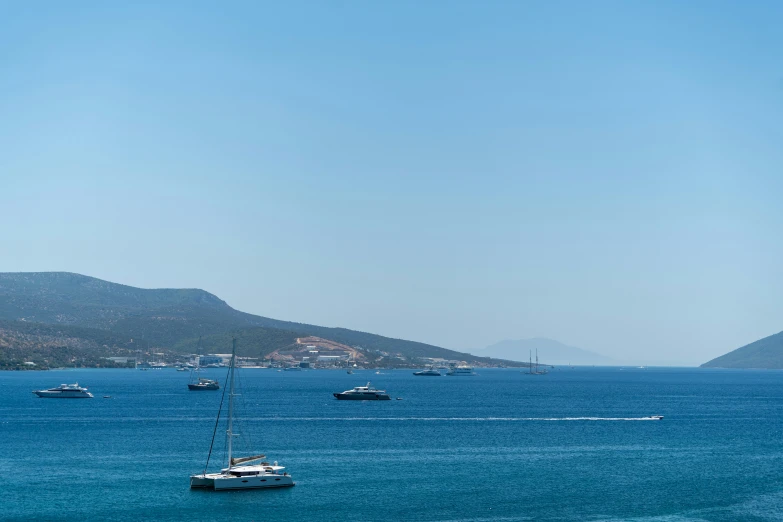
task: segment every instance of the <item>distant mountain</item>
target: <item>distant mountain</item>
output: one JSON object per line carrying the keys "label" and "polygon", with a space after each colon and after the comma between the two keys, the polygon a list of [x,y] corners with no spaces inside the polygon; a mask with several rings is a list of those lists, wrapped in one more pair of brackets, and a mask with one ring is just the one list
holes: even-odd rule
{"label": "distant mountain", "polygon": [[109,282],[79,274],[60,272],[0,273],[0,320],[6,320],[6,338],[20,339],[20,333],[11,334],[15,324],[38,323],[80,327],[111,332],[114,345],[124,345],[132,339],[137,347],[143,337],[146,346],[164,348],[189,353],[194,352],[199,337],[204,337],[204,346],[217,349],[216,343],[236,335],[241,337],[240,354],[258,356],[267,354],[292,344],[296,338],[314,336],[351,346],[359,346],[368,351],[400,354],[406,357],[439,357],[477,363],[490,363],[488,359],[418,342],[390,338],[343,328],[333,328],[279,320],[253,315],[236,310],[214,295],[199,289],[142,289]]}
{"label": "distant mountain", "polygon": [[518,340],[506,340],[496,343],[478,351],[479,355],[524,362],[528,362],[531,351],[534,360],[537,349],[540,362],[553,365],[563,365],[567,364],[580,365],[608,365],[614,363],[611,359],[596,353],[563,344],[555,340],[544,338],[533,338]]}
{"label": "distant mountain", "polygon": [[783,331],[736,349],[701,365],[701,367],[710,368],[752,368],[775,369],[783,369]]}

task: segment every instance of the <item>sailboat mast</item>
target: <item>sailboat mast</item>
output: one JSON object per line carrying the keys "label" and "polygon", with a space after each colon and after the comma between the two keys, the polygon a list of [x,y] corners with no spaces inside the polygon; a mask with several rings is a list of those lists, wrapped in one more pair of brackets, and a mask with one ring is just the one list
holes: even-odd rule
{"label": "sailboat mast", "polygon": [[233,423],[234,384],[234,379],[236,344],[236,340],[235,337],[232,341],[232,355],[230,363],[230,379],[229,402],[227,429],[228,470],[232,467],[232,443],[233,435],[232,431]]}

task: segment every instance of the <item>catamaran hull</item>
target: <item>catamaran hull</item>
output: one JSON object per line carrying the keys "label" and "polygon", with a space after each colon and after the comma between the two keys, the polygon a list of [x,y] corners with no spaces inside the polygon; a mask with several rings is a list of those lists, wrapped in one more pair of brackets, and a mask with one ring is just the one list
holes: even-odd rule
{"label": "catamaran hull", "polygon": [[190,483],[190,488],[213,489],[217,491],[230,490],[252,489],[275,488],[290,487],[295,485],[291,476],[283,475],[266,475],[254,476],[228,477],[218,474],[208,474],[191,476]]}
{"label": "catamaran hull", "polygon": [[358,400],[362,401],[373,400],[390,400],[390,396],[386,394],[372,394],[374,395],[367,394],[333,393],[333,396],[339,400]]}
{"label": "catamaran hull", "polygon": [[67,393],[58,392],[38,391],[34,391],[33,393],[42,398],[51,398],[70,399],[74,399],[93,398],[92,394],[88,392],[67,394]]}
{"label": "catamaran hull", "polygon": [[209,475],[195,475],[190,477],[190,488],[207,488],[212,489],[214,486],[214,477],[210,477]]}
{"label": "catamaran hull", "polygon": [[291,476],[261,475],[263,476],[227,477],[216,478],[214,481],[214,488],[216,491],[225,490],[250,489],[273,488],[295,486]]}

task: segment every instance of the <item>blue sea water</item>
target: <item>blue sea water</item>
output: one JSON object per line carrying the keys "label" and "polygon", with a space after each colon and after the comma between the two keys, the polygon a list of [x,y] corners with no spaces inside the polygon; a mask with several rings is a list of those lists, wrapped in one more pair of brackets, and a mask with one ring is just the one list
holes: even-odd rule
{"label": "blue sea water", "polygon": [[[222,392],[188,392],[188,373],[172,371],[84,370],[0,373],[0,475],[3,479],[0,513],[1,520],[171,520],[400,521],[529,520],[752,521],[783,520],[783,372],[647,368],[564,368],[543,376],[529,376],[512,369],[480,370],[475,377],[414,377],[411,371],[356,372],[332,371],[280,372],[250,368],[238,371],[242,386],[238,446],[258,450],[287,467],[298,485],[289,489],[221,492],[188,489],[188,476],[203,469]],[[402,400],[379,402],[336,401],[331,394],[369,381]],[[96,398],[89,400],[37,399],[30,391],[76,381],[89,386]],[[215,469],[224,455],[224,437],[218,437]],[[635,420],[654,414],[665,415],[662,421]],[[224,370],[212,370],[210,377],[225,378]]]}

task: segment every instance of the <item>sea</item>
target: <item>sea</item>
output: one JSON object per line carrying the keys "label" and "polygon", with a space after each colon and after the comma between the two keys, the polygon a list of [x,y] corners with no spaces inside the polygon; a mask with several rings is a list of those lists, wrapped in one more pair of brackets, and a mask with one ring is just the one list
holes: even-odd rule
{"label": "sea", "polygon": [[[265,369],[237,370],[237,454],[264,453],[269,461],[278,461],[295,478],[295,488],[221,492],[189,489],[189,476],[204,470],[213,432],[217,432],[209,470],[218,470],[225,461],[225,425],[215,423],[223,392],[188,392],[188,373],[168,369],[147,371],[106,369],[0,372],[0,519],[7,521],[220,521],[525,521],[529,520],[668,521],[783,521],[783,371],[676,368],[626,368],[560,367],[545,375],[527,375],[516,369],[477,369],[474,377],[416,377],[411,370],[281,372]],[[81,400],[38,399],[30,391],[75,382],[88,387],[96,398]],[[393,400],[373,402],[337,401],[331,394],[370,382],[389,393]],[[214,369],[204,376],[226,381],[226,369]],[[651,415],[664,415],[663,420],[647,420]]]}

